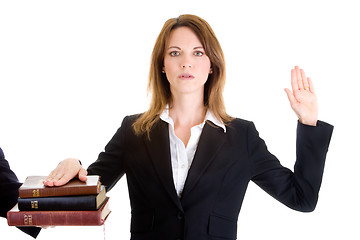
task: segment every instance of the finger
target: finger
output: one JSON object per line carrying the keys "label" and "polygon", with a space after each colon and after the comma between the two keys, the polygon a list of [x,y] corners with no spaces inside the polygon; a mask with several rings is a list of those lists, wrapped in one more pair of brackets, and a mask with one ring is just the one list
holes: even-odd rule
{"label": "finger", "polygon": [[52,181],[48,179],[43,181],[44,186],[46,186],[50,187],[54,186]]}
{"label": "finger", "polygon": [[305,73],[303,69],[300,70],[300,71],[303,84],[305,90],[309,90],[309,85],[308,80]]}
{"label": "finger", "polygon": [[313,83],[310,77],[308,77],[309,88],[312,93],[315,93],[315,88]]}
{"label": "finger", "polygon": [[48,178],[43,181],[44,186],[52,187],[53,186],[53,182],[52,179],[48,179]]}
{"label": "finger", "polygon": [[54,186],[60,186],[64,185],[70,181],[70,180],[74,178],[69,176],[72,176],[70,175],[63,175],[61,178],[56,181],[54,181]]}
{"label": "finger", "polygon": [[291,106],[293,107],[297,102],[297,101],[292,93],[289,89],[286,88],[284,89],[287,95]]}
{"label": "finger", "polygon": [[291,72],[291,80],[292,90],[295,91],[299,90],[297,80],[296,73],[295,69],[292,69]]}
{"label": "finger", "polygon": [[54,186],[60,186],[57,184],[63,177],[64,179],[65,175],[62,171],[61,173],[59,173],[54,177],[52,181]]}
{"label": "finger", "polygon": [[59,169],[56,173],[56,174],[53,178],[52,180],[55,181],[57,181],[63,177],[66,173],[63,169]]}
{"label": "finger", "polygon": [[44,185],[47,186],[54,186],[54,180],[55,180],[58,173],[58,169],[57,168],[53,170],[49,175],[43,182]]}
{"label": "finger", "polygon": [[54,170],[52,170],[48,177],[44,180],[47,181],[52,181],[57,180],[62,177],[64,171],[63,166],[61,161]]}
{"label": "finger", "polygon": [[296,75],[298,86],[298,90],[303,90],[304,88],[304,87],[301,75],[300,70],[298,66],[295,66]]}
{"label": "finger", "polygon": [[45,180],[45,181],[49,181],[53,179],[55,177],[56,173],[56,169],[55,169],[52,171],[51,172]]}
{"label": "finger", "polygon": [[59,167],[55,168],[45,180],[43,183],[45,186],[49,186],[50,187],[55,186],[55,182],[56,182],[63,177],[64,173],[64,171],[58,166]]}

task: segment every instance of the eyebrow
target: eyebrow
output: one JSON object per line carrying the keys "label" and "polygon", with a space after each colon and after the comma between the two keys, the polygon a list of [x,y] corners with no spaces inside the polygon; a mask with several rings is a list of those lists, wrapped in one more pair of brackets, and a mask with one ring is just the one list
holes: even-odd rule
{"label": "eyebrow", "polygon": [[[174,48],[180,50],[181,50],[181,48],[177,46],[170,46],[168,49]],[[194,47],[193,50],[200,49],[204,49],[204,47],[200,46],[196,47]]]}

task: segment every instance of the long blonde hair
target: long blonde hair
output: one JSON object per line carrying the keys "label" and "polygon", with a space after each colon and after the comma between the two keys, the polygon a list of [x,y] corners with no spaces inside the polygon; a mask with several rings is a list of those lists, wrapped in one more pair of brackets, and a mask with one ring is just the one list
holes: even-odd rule
{"label": "long blonde hair", "polygon": [[198,16],[186,14],[187,15],[181,15],[177,18],[172,18],[166,21],[156,41],[152,54],[148,85],[148,90],[151,94],[151,100],[149,109],[144,113],[133,123],[133,129],[137,135],[147,133],[148,137],[152,127],[159,119],[161,113],[165,108],[168,103],[171,103],[172,97],[170,89],[170,85],[165,75],[162,71],[164,62],[166,44],[171,31],[179,27],[188,27],[193,30],[199,39],[203,46],[205,51],[211,62],[212,74],[210,74],[205,84],[204,91],[204,105],[213,113],[215,117],[222,121],[226,124],[230,122],[232,118],[226,113],[225,109],[224,100],[222,95],[224,88],[226,76],[225,71],[225,61],[223,52],[219,43],[213,31],[208,23]]}

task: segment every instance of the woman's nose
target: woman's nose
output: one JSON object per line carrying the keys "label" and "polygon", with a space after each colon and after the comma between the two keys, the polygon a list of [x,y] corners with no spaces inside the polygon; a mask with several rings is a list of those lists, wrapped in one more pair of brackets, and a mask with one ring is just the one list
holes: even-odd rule
{"label": "woman's nose", "polygon": [[192,68],[192,60],[191,56],[189,56],[185,54],[184,54],[181,59],[181,62],[180,62],[182,69],[188,69]]}
{"label": "woman's nose", "polygon": [[182,64],[182,68],[184,69],[193,67],[190,65],[192,64]]}

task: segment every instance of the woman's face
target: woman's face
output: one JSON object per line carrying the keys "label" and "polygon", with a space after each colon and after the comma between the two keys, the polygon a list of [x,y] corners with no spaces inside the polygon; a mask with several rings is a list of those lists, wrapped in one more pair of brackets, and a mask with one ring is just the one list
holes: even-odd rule
{"label": "woman's face", "polygon": [[209,59],[205,52],[203,47],[200,41],[194,32],[189,27],[179,27],[171,32],[165,51],[164,64],[163,70],[165,71],[167,78],[170,84],[170,88],[172,95],[185,94],[191,94],[195,93],[203,95],[204,93],[204,85],[208,78],[208,76],[211,71],[211,64]]}

